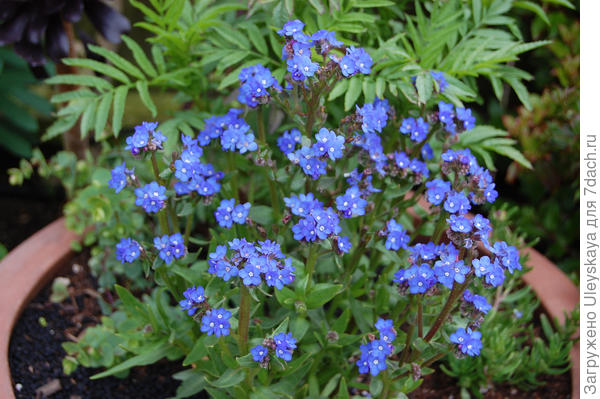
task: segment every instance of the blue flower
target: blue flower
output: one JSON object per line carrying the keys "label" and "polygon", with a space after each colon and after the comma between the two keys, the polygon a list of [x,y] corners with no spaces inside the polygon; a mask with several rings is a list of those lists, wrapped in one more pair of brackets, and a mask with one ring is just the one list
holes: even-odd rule
{"label": "blue flower", "polygon": [[429,160],[433,159],[434,155],[434,152],[432,147],[431,147],[429,143],[425,143],[421,150],[421,155],[425,160]]}
{"label": "blue flower", "polygon": [[238,268],[230,263],[228,260],[221,260],[214,262],[214,266],[212,272],[225,281],[229,281],[233,277],[237,276],[239,272]]}
{"label": "blue flower", "polygon": [[307,56],[294,55],[293,58],[287,60],[287,69],[291,74],[293,79],[299,81],[303,81],[308,77],[312,77],[319,68],[319,64],[312,62],[311,58]]}
{"label": "blue flower", "polygon": [[443,73],[439,72],[431,71],[431,75],[436,82],[438,84],[440,93],[444,92],[445,89],[448,85]]}
{"label": "blue flower", "polygon": [[400,132],[404,134],[410,134],[411,140],[418,143],[423,141],[426,138],[429,131],[429,124],[421,117],[415,119],[410,117],[403,120],[400,128]]}
{"label": "blue flower", "polygon": [[294,20],[292,21],[288,21],[288,22],[284,24],[283,28],[277,32],[280,36],[290,36],[295,38],[295,37],[298,33],[302,33],[303,27],[304,29],[305,24],[299,20]]}
{"label": "blue flower", "polygon": [[344,237],[338,237],[337,242],[336,240],[337,247],[339,252],[344,253],[349,253],[350,249],[352,248],[352,244],[347,236],[342,236]]}
{"label": "blue flower", "polygon": [[184,243],[183,238],[180,233],[176,233],[170,236],[168,235],[164,235],[161,237],[155,237],[153,243],[154,241],[154,247],[159,251],[159,255],[168,265],[172,262],[174,258],[178,259],[186,255],[186,249]]}
{"label": "blue flower", "polygon": [[414,266],[410,268],[411,272],[409,273],[408,278],[406,275],[410,289],[410,293],[415,294],[425,292],[435,284],[436,280],[433,271],[428,264],[423,264],[419,266]]}
{"label": "blue flower", "polygon": [[452,231],[460,233],[468,233],[472,231],[472,224],[471,220],[463,216],[451,215],[450,218],[446,219],[449,224]]}
{"label": "blue flower", "polygon": [[235,199],[232,199],[227,200],[225,199],[221,201],[220,205],[214,213],[217,221],[220,226],[228,229],[232,227],[233,223],[232,213],[235,205]]}
{"label": "blue flower", "polygon": [[345,194],[340,196],[336,197],[336,202],[337,210],[343,212],[345,217],[349,218],[357,216],[361,216],[365,214],[365,208],[368,203],[369,202],[362,198],[361,197],[360,189],[356,186],[352,186],[346,190]]}
{"label": "blue flower", "polygon": [[261,281],[260,271],[255,265],[248,263],[243,269],[239,270],[239,275],[242,279],[244,285],[249,286],[256,286],[260,285]]}
{"label": "blue flower", "polygon": [[246,219],[248,216],[249,210],[251,206],[249,202],[242,204],[237,204],[232,212],[232,217],[233,221],[239,224],[245,224]]}
{"label": "blue flower", "polygon": [[342,136],[337,136],[334,132],[329,130],[325,128],[321,128],[319,132],[315,136],[317,143],[313,147],[315,151],[318,156],[322,156],[324,155],[329,156],[330,160],[335,160],[341,158],[343,154],[345,138]]}
{"label": "blue flower", "polygon": [[135,204],[143,207],[146,212],[151,213],[155,213],[161,210],[165,206],[165,202],[167,198],[166,194],[166,188],[160,185],[156,182],[152,182],[141,188],[136,188],[134,192],[137,198],[136,199]]}
{"label": "blue flower", "polygon": [[268,349],[261,345],[257,345],[249,351],[252,355],[253,360],[260,363],[268,356]]}
{"label": "blue flower", "polygon": [[260,103],[264,103],[263,98],[269,96],[269,89],[274,88],[279,91],[283,90],[272,75],[269,69],[259,64],[253,66],[242,69],[238,77],[242,83],[238,97],[238,99],[241,103],[246,104],[251,107],[255,107]]}
{"label": "blue flower", "polygon": [[388,117],[390,110],[389,102],[385,99],[380,99],[376,97],[372,103],[363,104],[365,105],[361,108],[357,107],[357,114],[362,118],[362,129],[364,133],[372,133],[381,132],[383,128],[387,125]]}
{"label": "blue flower", "polygon": [[410,238],[406,232],[402,224],[397,223],[393,218],[387,222],[387,238],[385,243],[385,247],[389,250],[397,251],[401,248],[407,249]]}
{"label": "blue flower", "polygon": [[457,213],[461,215],[466,214],[471,208],[470,202],[466,196],[462,192],[456,193],[458,192],[451,191],[448,196],[444,203],[444,208],[447,212],[452,213]]}
{"label": "blue flower", "polygon": [[122,264],[126,263],[130,263],[136,260],[140,256],[142,249],[141,245],[136,241],[129,238],[121,238],[120,242],[116,246],[116,257]]}
{"label": "blue flower", "polygon": [[484,256],[478,259],[474,259],[472,262],[472,265],[474,269],[475,274],[477,277],[481,277],[486,275],[492,271],[493,267],[493,266],[488,256]]}
{"label": "blue flower", "polygon": [[445,126],[447,131],[453,134],[455,133],[454,116],[454,109],[452,103],[447,103],[440,101],[438,105],[438,118]]}
{"label": "blue flower", "polygon": [[229,320],[231,316],[230,312],[223,308],[209,310],[202,318],[201,321],[201,331],[207,333],[207,335],[216,335],[217,337],[229,335],[230,324]]}
{"label": "blue flower", "polygon": [[341,41],[337,40],[335,36],[335,32],[331,31],[324,30],[320,30],[311,35],[311,40],[319,43],[321,49],[320,52],[321,54],[325,54],[330,51],[331,48],[338,48],[345,44]]}
{"label": "blue flower", "polygon": [[277,142],[280,149],[286,155],[295,151],[296,145],[300,143],[301,139],[301,134],[299,130],[294,128],[288,131],[285,131],[282,136],[278,138]]}
{"label": "blue flower", "polygon": [[475,125],[475,121],[476,121],[474,116],[472,116],[472,112],[471,109],[467,108],[456,108],[456,115],[457,119],[463,122],[463,124],[464,130],[468,130],[472,129]]}
{"label": "blue flower", "polygon": [[286,334],[284,333],[279,333],[273,337],[276,346],[275,351],[276,356],[286,361],[291,361],[292,357],[293,351],[296,347],[297,339],[293,338],[291,333]]}
{"label": "blue flower", "polygon": [[126,138],[126,145],[125,150],[130,150],[133,155],[137,155],[143,151],[154,151],[158,149],[162,149],[162,143],[167,139],[160,131],[155,130],[158,126],[158,122],[143,122],[142,124],[135,127],[134,134],[131,136]]}
{"label": "blue flower", "polygon": [[127,176],[133,176],[133,170],[130,170],[125,167],[125,161],[122,164],[117,166],[111,170],[111,179],[108,183],[108,186],[115,189],[115,193],[119,193],[122,189],[126,187],[127,183]]}
{"label": "blue flower", "polygon": [[516,270],[521,270],[520,260],[518,250],[513,246],[508,246],[505,242],[501,241],[494,244],[492,251],[496,256],[500,264],[503,267],[507,268],[511,274]]}
{"label": "blue flower", "polygon": [[316,224],[312,216],[308,216],[308,217],[300,219],[297,224],[292,227],[292,231],[294,234],[294,239],[298,241],[304,240],[308,242],[316,240],[317,236],[316,228]]}
{"label": "blue flower", "polygon": [[354,46],[350,46],[350,47],[346,49],[346,54],[340,62],[340,67],[342,74],[346,77],[351,76],[358,72],[365,74],[369,74],[373,63],[372,59],[368,53],[364,49],[360,48],[355,48]]}
{"label": "blue flower", "polygon": [[487,314],[490,309],[491,311],[491,305],[487,301],[486,297],[471,293],[468,289],[463,293],[463,298],[466,302],[470,303],[479,311],[485,314]]}
{"label": "blue flower", "polygon": [[410,164],[410,160],[407,155],[403,152],[395,152],[394,154],[395,162],[398,168],[403,169],[409,168]]}
{"label": "blue flower", "polygon": [[470,356],[478,356],[482,348],[481,337],[481,332],[477,331],[473,331],[469,328],[465,330],[464,328],[459,328],[456,332],[450,335],[450,341],[458,345],[458,347],[461,352]]}
{"label": "blue flower", "polygon": [[185,299],[181,300],[179,303],[181,310],[187,310],[187,315],[192,316],[196,311],[195,305],[201,303],[205,301],[204,290],[203,286],[194,287],[189,288],[184,291],[183,295]]}
{"label": "blue flower", "polygon": [[379,318],[375,324],[375,327],[378,331],[380,335],[381,340],[388,344],[390,344],[396,337],[396,332],[393,326],[393,320],[387,320]]}
{"label": "blue flower", "polygon": [[504,270],[500,265],[497,260],[491,264],[491,268],[489,270],[485,275],[485,282],[490,285],[494,287],[499,287],[504,281],[505,277]]}
{"label": "blue flower", "polygon": [[426,182],[427,192],[427,200],[431,203],[435,205],[440,205],[444,200],[447,193],[451,191],[451,186],[449,182],[438,179],[434,179],[434,180]]}

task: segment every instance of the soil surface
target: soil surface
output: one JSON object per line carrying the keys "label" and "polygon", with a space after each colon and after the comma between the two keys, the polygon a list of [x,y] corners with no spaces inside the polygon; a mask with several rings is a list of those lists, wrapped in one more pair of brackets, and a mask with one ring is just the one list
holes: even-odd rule
{"label": "soil surface", "polygon": [[[47,286],[27,307],[13,330],[10,344],[9,357],[14,392],[17,399],[47,398],[52,399],[161,399],[174,396],[179,382],[171,378],[172,374],[182,370],[180,363],[175,362],[161,361],[149,366],[133,368],[126,379],[110,377],[98,380],[92,380],[88,378],[102,370],[79,367],[70,375],[64,375],[62,369],[62,360],[66,354],[61,344],[77,336],[87,327],[98,323],[102,314],[95,298],[97,294],[95,281],[90,277],[86,266],[87,255],[79,255],[69,271],[62,274],[70,279],[69,298],[59,304],[49,301],[51,285]],[[204,393],[192,397],[196,399],[205,398]]]}
{"label": "soil surface", "polygon": [[[547,377],[543,380],[546,384],[531,391],[523,391],[513,386],[507,385],[497,386],[483,394],[482,399],[566,399],[571,398],[571,384],[570,373],[568,372],[560,375]],[[418,389],[407,396],[411,399],[461,399],[461,389],[452,378],[440,371],[424,377],[424,381]]]}

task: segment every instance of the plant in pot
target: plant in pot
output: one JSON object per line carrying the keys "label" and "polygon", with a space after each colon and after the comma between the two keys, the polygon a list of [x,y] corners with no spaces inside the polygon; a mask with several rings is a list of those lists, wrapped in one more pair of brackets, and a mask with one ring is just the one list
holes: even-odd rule
{"label": "plant in pot", "polygon": [[[124,373],[132,367],[163,359],[180,360],[187,369],[174,375],[182,382],[177,396],[185,397],[204,390],[214,397],[348,396],[366,393],[380,397],[403,395],[417,388],[434,363],[446,356],[479,356],[487,338],[479,332],[483,315],[492,309],[485,296],[502,285],[506,276],[521,268],[517,249],[493,238],[490,221],[477,211],[497,198],[490,172],[479,162],[491,163],[489,147],[522,159],[510,142],[497,137],[503,133],[489,127],[475,126],[475,118],[460,100],[470,98],[459,81],[444,73],[415,65],[404,70],[396,83],[404,96],[391,102],[374,96],[386,87],[366,85],[365,101],[345,116],[334,103],[341,93],[349,110],[365,87],[359,78],[376,70],[369,50],[341,43],[332,31],[306,29],[303,21],[290,20],[277,29],[285,61],[282,80],[261,64],[239,69],[240,90],[237,99],[243,107],[227,109],[217,101],[217,114],[203,118],[199,135],[177,133],[184,124],[141,123],[126,140],[126,154],[121,153],[110,172],[103,170],[107,202],[123,203],[122,211],[138,222],[126,223],[111,217],[115,258],[120,264],[140,270],[150,283],[145,295],[134,297],[139,278],[117,288],[117,311],[92,333],[115,338],[127,350],[107,357],[89,336],[67,345],[66,365],[107,366],[95,379]],[[434,206],[417,226],[407,212],[423,197]],[[479,242],[492,253],[484,256],[476,246]],[[153,64],[138,51],[137,62]],[[452,10],[446,5],[433,11],[442,14]],[[467,149],[471,145],[480,157],[480,161]],[[475,217],[465,216],[470,209],[478,213]],[[162,58],[154,52],[157,68]],[[145,85],[135,84],[141,94]]]}

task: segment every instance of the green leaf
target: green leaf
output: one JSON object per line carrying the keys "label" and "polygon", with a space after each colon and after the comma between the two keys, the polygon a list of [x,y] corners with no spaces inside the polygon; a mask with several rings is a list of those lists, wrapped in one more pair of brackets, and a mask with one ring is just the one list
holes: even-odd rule
{"label": "green leaf", "polygon": [[75,124],[79,118],[79,114],[71,114],[64,117],[58,119],[50,126],[48,128],[42,138],[43,142],[49,140],[72,128]]}
{"label": "green leaf", "polygon": [[323,14],[325,12],[325,8],[321,0],[309,0],[309,3],[316,9],[319,14]]}
{"label": "green leaf", "polygon": [[62,61],[64,64],[72,66],[85,68],[90,69],[118,80],[125,84],[130,83],[130,81],[126,74],[114,67],[105,63],[90,59],[86,58],[63,58]]}
{"label": "green leaf", "polygon": [[227,369],[221,376],[221,377],[216,380],[212,381],[208,381],[212,386],[219,388],[226,388],[231,387],[238,384],[244,380],[246,372],[238,369],[237,370]]}
{"label": "green leaf", "polygon": [[107,92],[101,99],[96,112],[95,129],[95,139],[98,140],[103,132],[106,125],[111,104],[113,97],[112,92]]}
{"label": "green leaf", "polygon": [[114,136],[117,137],[121,129],[123,116],[125,108],[127,94],[128,94],[128,86],[120,86],[114,91],[113,112],[112,127]]}
{"label": "green leaf", "polygon": [[533,167],[529,160],[526,159],[523,154],[513,147],[507,146],[492,146],[490,147],[486,147],[488,150],[493,151],[501,155],[503,155],[515,161],[525,167],[529,169],[533,169]]}
{"label": "green leaf", "polygon": [[57,94],[52,96],[50,100],[53,103],[59,103],[69,101],[74,99],[85,98],[95,97],[98,95],[92,91],[88,89],[78,89],[80,90],[75,90]]}
{"label": "green leaf", "polygon": [[396,4],[392,1],[384,0],[360,0],[356,2],[355,7],[362,8],[384,7],[392,6]]}
{"label": "green leaf", "polygon": [[273,222],[273,212],[271,207],[263,205],[255,205],[250,208],[248,216],[254,221],[264,226],[270,226]]}
{"label": "green leaf", "polygon": [[166,71],[166,66],[163,54],[161,48],[157,45],[153,45],[151,49],[152,56],[155,64],[157,66],[158,72],[163,75]]}
{"label": "green leaf", "polygon": [[377,97],[381,99],[384,98],[386,84],[384,79],[380,77],[377,77],[375,84],[375,93]]}
{"label": "green leaf", "polygon": [[147,315],[146,309],[142,303],[136,298],[132,295],[130,291],[123,287],[119,285],[115,285],[115,290],[117,294],[123,303],[124,306],[128,313],[132,315],[136,315],[146,317]]}
{"label": "green leaf", "polygon": [[45,80],[45,84],[62,84],[80,86],[87,86],[94,87],[100,90],[109,90],[113,87],[109,82],[102,78],[91,75],[81,75],[63,74],[61,75],[56,75]]}
{"label": "green leaf", "polygon": [[337,83],[333,88],[329,94],[328,99],[328,101],[331,101],[345,93],[348,87],[348,81],[349,80],[345,79]]}
{"label": "green leaf", "polygon": [[273,332],[272,336],[273,335],[274,336],[280,333],[286,333],[288,328],[289,321],[289,317],[286,317]]}
{"label": "green leaf", "polygon": [[555,4],[561,5],[571,9],[575,9],[575,7],[570,1],[566,0],[542,0],[542,1]]}
{"label": "green leaf", "polygon": [[196,342],[191,350],[187,355],[183,361],[182,365],[187,366],[193,363],[200,361],[204,357],[208,355],[208,352],[204,337],[200,337]]}
{"label": "green leaf", "polygon": [[95,114],[97,103],[97,99],[89,102],[84,111],[81,118],[80,124],[80,128],[81,138],[86,137],[87,133],[94,125],[96,113]]}
{"label": "green leaf", "polygon": [[343,285],[339,284],[326,283],[322,283],[314,286],[307,295],[306,305],[310,309],[312,309],[320,307],[329,301],[339,293],[343,290]]}
{"label": "green leaf", "polygon": [[171,350],[171,345],[165,340],[144,348],[143,352],[103,372],[94,375],[90,377],[91,380],[95,380],[113,375],[129,369],[133,367],[146,365],[154,363],[166,356]]}
{"label": "green leaf", "polygon": [[152,77],[156,77],[157,73],[156,70],[140,46],[133,40],[125,35],[120,36],[131,51],[136,61],[143,71],[147,74]]}
{"label": "green leaf", "polygon": [[548,25],[550,25],[550,22],[545,12],[541,6],[530,1],[516,1],[512,4],[516,7],[526,9],[533,12],[537,15]]}
{"label": "green leaf", "polygon": [[136,82],[136,87],[141,99],[143,103],[146,107],[151,113],[154,118],[157,113],[156,107],[150,96],[148,88],[148,84],[145,80],[141,80]]}
{"label": "green leaf", "polygon": [[250,39],[250,40],[259,52],[265,55],[268,55],[268,49],[267,44],[263,36],[258,28],[253,24],[249,24],[245,27],[247,31]]}
{"label": "green leaf", "polygon": [[173,375],[173,378],[181,381],[181,384],[177,388],[176,395],[174,399],[179,399],[186,398],[190,396],[194,395],[202,391],[206,387],[207,382],[202,371],[194,369],[189,369],[177,373]]}
{"label": "green leaf", "polygon": [[420,103],[426,104],[433,92],[433,81],[432,77],[430,73],[422,73],[417,76],[416,81],[416,86],[419,99]]}
{"label": "green leaf", "polygon": [[145,79],[144,74],[134,65],[121,56],[114,52],[99,46],[91,45],[91,44],[87,46],[91,51],[106,58],[109,61],[116,67],[129,74],[141,80]]}
{"label": "green leaf", "polygon": [[507,83],[511,86],[517,95],[519,99],[527,110],[531,110],[532,108],[531,104],[529,101],[529,94],[525,86],[520,81],[515,78],[506,78]]}
{"label": "green leaf", "polygon": [[361,79],[355,77],[350,79],[349,84],[348,90],[346,92],[344,102],[344,107],[345,111],[349,111],[353,106],[357,100],[360,95],[362,87],[361,86]]}
{"label": "green leaf", "polygon": [[336,395],[335,399],[350,399],[350,397],[348,391],[347,383],[346,382],[345,377],[342,377],[339,384],[338,391],[337,395]]}

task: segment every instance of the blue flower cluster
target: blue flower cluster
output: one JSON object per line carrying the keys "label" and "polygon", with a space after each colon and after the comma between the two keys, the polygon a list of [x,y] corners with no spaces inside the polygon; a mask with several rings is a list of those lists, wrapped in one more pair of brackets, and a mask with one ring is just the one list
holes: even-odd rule
{"label": "blue flower cluster", "polygon": [[471,291],[467,289],[463,294],[463,298],[465,302],[470,304],[478,311],[482,313],[486,314],[490,311],[492,306],[488,303],[486,298],[482,296],[475,294],[471,293]]}
{"label": "blue flower cluster", "polygon": [[194,286],[187,289],[183,292],[184,299],[179,302],[181,310],[187,311],[188,316],[194,315],[197,309],[196,305],[200,304],[204,302],[206,298],[204,292],[204,288],[201,286]]}
{"label": "blue flower cluster", "polygon": [[390,219],[386,224],[386,228],[381,234],[387,237],[385,244],[385,247],[389,250],[397,251],[402,248],[407,250],[410,238],[402,224],[397,223],[394,219]]}
{"label": "blue flower cluster", "polygon": [[418,184],[428,177],[430,173],[426,163],[415,158],[411,159],[403,152],[395,152],[394,155],[395,166],[398,168],[402,177],[406,177],[412,174],[415,184]]}
{"label": "blue flower cluster", "polygon": [[247,203],[235,205],[235,199],[232,198],[228,200],[223,199],[214,214],[219,225],[225,228],[230,229],[234,223],[245,224],[251,205],[247,201]]}
{"label": "blue flower cluster", "polygon": [[260,285],[263,279],[268,286],[280,289],[294,281],[295,277],[295,268],[292,264],[291,258],[285,256],[281,251],[279,244],[270,240],[260,241],[256,244],[245,240],[236,238],[228,243],[231,254],[227,255],[228,247],[224,245],[218,245],[213,253],[209,253],[209,267],[208,272],[216,275],[225,281],[229,281],[231,277],[240,276],[243,284],[250,287]]}
{"label": "blue flower cluster", "polygon": [[301,132],[297,129],[293,128],[288,131],[284,131],[284,133],[278,138],[277,142],[280,149],[283,153],[287,155],[294,152],[296,149],[296,145],[300,144],[302,136]]}
{"label": "blue flower cluster", "polygon": [[393,341],[396,337],[396,332],[393,327],[393,322],[390,320],[386,320],[379,318],[375,325],[380,335],[380,339],[371,341],[368,343],[360,347],[361,353],[361,357],[356,363],[359,369],[359,373],[365,373],[369,372],[373,376],[377,376],[379,373],[387,368],[386,360],[394,351]]}
{"label": "blue flower cluster", "polygon": [[180,233],[176,233],[172,235],[164,235],[160,237],[155,237],[153,242],[155,248],[159,251],[159,255],[162,260],[167,264],[171,264],[174,259],[178,259],[186,255],[186,249],[183,238]]}
{"label": "blue flower cluster", "polygon": [[201,331],[207,333],[207,335],[214,335],[218,337],[223,336],[229,335],[230,331],[230,324],[229,320],[231,316],[231,312],[223,308],[214,309],[208,310],[201,320]]}
{"label": "blue flower cluster", "polygon": [[165,207],[165,202],[167,199],[165,187],[160,185],[156,182],[152,182],[140,188],[136,188],[134,192],[136,196],[135,204],[142,207],[147,213],[156,213]]}
{"label": "blue flower cluster", "polygon": [[285,361],[288,362],[292,360],[293,351],[297,346],[297,340],[293,338],[292,333],[279,333],[271,338],[267,338],[263,341],[263,345],[258,345],[250,350],[253,360],[261,364],[261,367],[266,368],[270,360],[269,352],[272,351],[276,356]]}
{"label": "blue flower cluster", "polygon": [[238,78],[242,83],[238,97],[238,101],[253,108],[260,104],[264,104],[268,102],[269,98],[269,89],[272,88],[278,91],[282,91],[282,88],[272,74],[269,69],[259,64],[244,68],[239,73]]}
{"label": "blue flower cluster", "polygon": [[155,129],[159,126],[157,122],[143,122],[142,124],[135,127],[133,135],[126,138],[126,144],[125,150],[129,150],[134,156],[146,151],[155,151],[163,148],[161,144],[168,139],[160,132]]}
{"label": "blue flower cluster", "polygon": [[452,243],[436,245],[431,242],[426,244],[419,243],[413,246],[408,248],[410,253],[409,260],[412,265],[406,269],[401,269],[394,274],[394,281],[404,287],[408,287],[410,294],[417,294],[424,293],[438,283],[451,289],[455,281],[461,283],[465,281],[466,275],[470,272],[470,267],[466,266],[463,260],[459,258],[459,251]]}
{"label": "blue flower cluster", "polygon": [[460,327],[456,332],[450,335],[450,341],[458,345],[458,349],[463,353],[469,356],[478,356],[482,348],[481,337],[481,331],[473,331],[469,328],[465,329]]}
{"label": "blue flower cluster", "polygon": [[111,178],[108,183],[108,186],[115,189],[115,193],[119,193],[121,190],[127,186],[128,177],[134,178],[134,170],[127,169],[124,161],[122,164],[117,166],[111,170]]}
{"label": "blue flower cluster", "polygon": [[140,255],[144,248],[136,241],[130,238],[121,238],[120,242],[116,246],[116,257],[122,264],[126,263],[131,263],[137,259]]}
{"label": "blue flower cluster", "polygon": [[[315,47],[315,43],[319,48],[319,53],[326,55],[334,48],[343,49],[343,43],[335,38],[335,32],[331,32],[326,30],[321,30],[310,36],[302,32],[305,24],[299,20],[294,20],[286,23],[281,30],[277,31],[279,35],[286,38],[286,43],[282,50],[282,59],[286,59],[287,69],[294,81],[303,81],[310,77],[314,76],[319,69],[319,64],[313,61],[311,55],[311,48]],[[369,74],[373,63],[372,58],[364,49],[352,46],[346,49],[345,56],[339,57],[330,53],[329,58],[337,64],[342,75],[346,77],[352,76],[358,73]]]}
{"label": "blue flower cluster", "polygon": [[[304,173],[315,180],[327,173],[326,168],[328,159],[334,161],[342,157],[344,148],[345,138],[340,135],[336,135],[334,131],[331,131],[326,128],[321,128],[319,132],[315,135],[316,142],[310,147],[303,147],[294,152],[284,151],[290,161],[301,166]],[[290,132],[286,138],[285,133],[284,136],[280,137],[281,141],[280,148],[285,144],[288,148],[294,141],[294,149],[296,140]]]}
{"label": "blue flower cluster", "polygon": [[201,146],[206,146],[214,139],[220,138],[220,141],[223,151],[237,151],[242,154],[251,151],[257,150],[258,146],[255,141],[255,137],[249,126],[240,116],[244,110],[236,109],[230,109],[227,114],[220,116],[212,116],[204,120],[205,124],[204,128],[200,133],[198,137],[198,144]]}
{"label": "blue flower cluster", "polygon": [[426,139],[429,130],[429,125],[421,116],[416,119],[412,117],[408,117],[403,120],[399,129],[402,134],[410,134],[410,139],[415,142],[419,143]]}
{"label": "blue flower cluster", "polygon": [[438,104],[438,119],[444,126],[446,131],[453,135],[460,132],[470,130],[475,126],[476,119],[472,114],[471,109],[457,107],[456,111],[451,103],[446,103],[441,100]]}
{"label": "blue flower cluster", "polygon": [[364,195],[364,191],[360,189],[358,185],[355,185],[348,188],[344,194],[336,197],[336,204],[337,210],[341,212],[345,218],[350,218],[364,215],[366,211],[366,206],[368,205],[368,201],[362,198],[362,195]]}
{"label": "blue flower cluster", "polygon": [[211,164],[207,164],[200,161],[200,158],[203,154],[203,150],[200,144],[200,137],[196,139],[190,137],[182,134],[181,138],[184,146],[184,148],[179,159],[174,162],[175,176],[178,180],[174,186],[175,190],[178,195],[183,195],[195,192],[200,195],[206,197],[213,195],[219,192],[221,187],[219,182],[224,176],[223,172],[215,172],[214,168]]}
{"label": "blue flower cluster", "polygon": [[[291,227],[295,240],[308,242],[320,240],[324,240],[330,237],[338,240],[338,250],[348,253],[352,245],[347,237],[339,237],[338,235],[341,231],[338,214],[330,207],[325,208],[322,202],[315,198],[312,193],[295,195],[284,198],[284,202],[293,215],[301,217],[298,223]],[[341,241],[341,248],[339,245]]]}
{"label": "blue flower cluster", "polygon": [[381,100],[376,98],[373,103],[367,103],[361,108],[357,107],[356,117],[361,125],[362,134],[357,132],[353,140],[354,145],[358,146],[368,153],[368,157],[375,165],[376,169],[382,176],[386,174],[385,169],[387,165],[387,157],[384,152],[380,137],[377,133],[382,131],[387,124],[388,116],[391,111],[391,107],[386,99]]}

